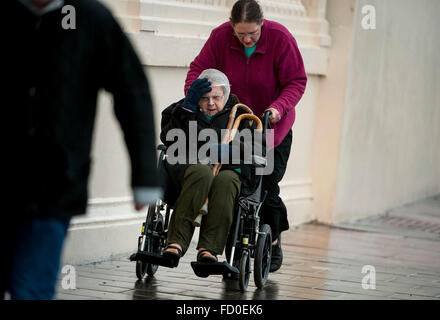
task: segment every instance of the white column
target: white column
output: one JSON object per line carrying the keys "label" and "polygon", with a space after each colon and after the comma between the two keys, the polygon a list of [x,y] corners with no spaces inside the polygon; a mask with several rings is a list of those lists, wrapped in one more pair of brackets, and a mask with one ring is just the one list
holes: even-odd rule
{"label": "white column", "polygon": [[325,47],[330,47],[331,41],[329,34],[329,24],[326,18],[327,0],[302,0],[303,3],[307,12],[307,17],[310,22],[310,33],[314,34],[317,41],[314,45]]}

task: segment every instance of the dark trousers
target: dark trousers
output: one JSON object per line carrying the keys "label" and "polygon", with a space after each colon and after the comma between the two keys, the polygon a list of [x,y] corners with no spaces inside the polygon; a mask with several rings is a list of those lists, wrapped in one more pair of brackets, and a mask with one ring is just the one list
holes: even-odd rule
{"label": "dark trousers", "polygon": [[15,221],[13,224],[4,223],[0,229],[1,233],[0,235],[2,260],[0,268],[0,299],[4,299],[5,291],[9,292],[12,300],[50,300],[54,298],[56,284],[63,244],[66,235],[70,220],[69,218],[64,219],[50,218],[42,218],[19,222]]}
{"label": "dark trousers", "polygon": [[225,246],[228,234],[233,218],[233,211],[235,200],[240,191],[241,183],[239,176],[235,171],[229,170],[221,170],[217,176],[213,176],[212,170],[209,166],[201,164],[197,164],[188,166],[185,172],[182,184],[182,189],[175,205],[174,211],[171,217],[168,232],[168,244],[177,243],[182,246],[183,254],[187,251],[194,233],[194,228],[193,223],[206,199],[208,196],[208,214],[202,218],[200,230],[199,241],[196,248],[204,248],[211,250],[217,254],[222,254]]}
{"label": "dark trousers", "polygon": [[261,209],[261,224],[269,224],[272,230],[272,239],[275,240],[279,236],[281,232],[289,229],[289,223],[287,217],[287,210],[285,205],[279,196],[280,190],[279,183],[282,179],[285,173],[292,143],[292,129],[289,132],[280,144],[269,152],[273,152],[274,166],[273,172],[269,175],[263,176],[262,185],[262,191],[263,193],[266,189],[268,193],[265,201]]}

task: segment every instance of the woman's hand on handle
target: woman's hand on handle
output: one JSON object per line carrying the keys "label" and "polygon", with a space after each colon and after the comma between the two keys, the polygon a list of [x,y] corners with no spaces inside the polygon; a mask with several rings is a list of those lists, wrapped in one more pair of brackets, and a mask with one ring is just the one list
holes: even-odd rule
{"label": "woman's hand on handle", "polygon": [[[271,111],[271,114],[269,118],[271,124],[275,124],[279,121],[281,120],[281,116],[279,112],[274,108],[269,108],[264,111]],[[264,117],[264,114],[263,115]]]}

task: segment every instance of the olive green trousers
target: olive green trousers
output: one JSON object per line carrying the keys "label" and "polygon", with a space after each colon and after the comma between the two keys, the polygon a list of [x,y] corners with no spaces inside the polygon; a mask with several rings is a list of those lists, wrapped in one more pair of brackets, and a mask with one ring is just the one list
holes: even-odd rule
{"label": "olive green trousers", "polygon": [[226,170],[220,171],[218,175],[214,177],[211,169],[208,165],[198,164],[188,166],[185,172],[182,185],[182,189],[175,205],[170,221],[168,231],[168,244],[177,243],[182,246],[183,253],[186,253],[192,239],[195,228],[193,222],[208,196],[208,214],[203,216],[202,220],[197,248],[205,248],[212,251],[217,254],[222,254],[225,247],[229,231],[232,223],[235,200],[240,191],[241,183],[238,173],[231,170]]}

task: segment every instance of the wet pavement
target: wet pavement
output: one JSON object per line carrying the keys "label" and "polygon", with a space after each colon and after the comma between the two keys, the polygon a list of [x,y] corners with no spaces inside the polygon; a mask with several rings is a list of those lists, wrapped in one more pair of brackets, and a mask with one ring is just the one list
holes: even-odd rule
{"label": "wet pavement", "polygon": [[[203,299],[246,300],[252,299],[265,300],[356,300],[360,299],[385,300],[399,299],[440,300],[440,231],[436,227],[440,222],[440,197],[438,196],[378,216],[334,226],[329,226],[311,223],[302,225],[283,233],[282,244],[284,255],[284,263],[280,270],[271,274],[265,288],[259,289],[254,285],[252,273],[248,290],[244,293],[239,290],[238,282],[233,280],[224,280],[222,276],[211,276],[207,278],[197,278],[190,266],[190,262],[195,260],[196,252],[194,243],[177,268],[171,269],[160,266],[154,277],[147,277],[142,281],[138,280],[135,273],[135,263],[128,260],[129,254],[110,260],[92,264],[75,266],[75,289],[69,288],[63,290],[63,278],[66,274],[60,274],[56,298],[60,300],[84,299],[139,300],[163,299],[178,300],[199,300]],[[384,217],[397,217],[401,215],[407,216],[406,223],[385,223]],[[425,223],[424,227],[418,229],[416,220],[421,221],[418,225]],[[135,244],[137,235],[133,235],[133,241]]]}

